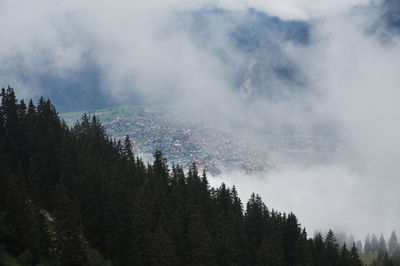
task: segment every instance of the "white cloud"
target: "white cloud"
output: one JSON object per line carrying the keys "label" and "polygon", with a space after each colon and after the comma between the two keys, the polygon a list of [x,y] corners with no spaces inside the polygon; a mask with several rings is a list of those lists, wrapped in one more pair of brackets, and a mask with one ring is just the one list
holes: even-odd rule
{"label": "white cloud", "polygon": [[[323,1],[313,0],[282,0],[278,1],[270,0],[240,0],[236,1],[226,0],[220,0],[217,2],[219,7],[235,10],[242,10],[248,8],[253,8],[257,10],[265,12],[273,16],[277,16],[284,20],[305,20],[330,17],[341,15],[348,12],[352,8],[359,5],[365,5],[370,3],[370,0],[327,0]],[[213,3],[216,1],[211,1],[209,2]]]}
{"label": "white cloud", "polygon": [[[0,62],[0,84],[15,86],[19,97],[37,96],[42,92],[33,86],[39,77],[47,73],[68,78],[81,71],[88,53],[102,71],[102,89],[109,91],[112,97],[125,99],[133,89],[147,98],[174,96],[180,100],[181,108],[190,115],[208,115],[229,125],[233,121],[237,128],[246,127],[260,131],[287,124],[300,131],[311,127],[322,118],[332,119],[332,125],[365,162],[367,169],[362,175],[354,173],[343,166],[314,166],[308,169],[292,166],[270,174],[264,179],[239,178],[234,175],[230,181],[237,184],[239,192],[247,197],[251,191],[259,190],[269,206],[298,214],[305,225],[315,229],[322,226],[331,226],[330,222],[357,231],[357,224],[366,223],[364,230],[395,227],[400,215],[397,211],[398,193],[399,188],[397,162],[400,157],[399,126],[400,111],[398,106],[400,78],[400,49],[396,37],[389,43],[383,43],[376,36],[365,33],[372,18],[350,10],[355,6],[369,4],[368,0],[300,0],[262,1],[256,0],[218,1],[202,0],[194,1],[174,0],[154,1],[99,1],[9,0],[0,2]],[[178,20],[177,16],[182,13],[212,7],[241,11],[252,8],[286,20],[300,19],[312,22],[312,47],[298,47],[294,44],[282,44],[283,49],[295,60],[300,63],[310,79],[310,86],[318,92],[308,99],[295,98],[285,102],[259,101],[250,108],[242,103],[237,95],[231,92],[232,65],[244,63],[241,54],[230,45],[225,35],[236,21],[212,20],[208,43],[199,46],[185,30],[185,20]],[[224,51],[231,61],[227,64],[216,56],[216,51]],[[290,192],[283,196],[281,190]]]}
{"label": "white cloud", "polygon": [[[390,41],[383,39],[381,33],[370,30],[376,21],[370,13],[354,12],[349,15],[339,16],[322,20],[315,24],[312,33],[313,45],[306,47],[294,47],[295,51],[318,96],[313,106],[313,110],[329,118],[340,136],[358,159],[354,161],[349,159],[342,164],[315,165],[303,167],[294,162],[284,165],[279,169],[257,178],[240,173],[225,174],[218,179],[213,179],[214,185],[224,181],[231,185],[236,184],[242,197],[247,200],[252,190],[262,195],[267,205],[285,211],[293,211],[299,216],[301,223],[311,230],[332,228],[353,233],[363,239],[365,232],[384,233],[387,237],[393,229],[399,230],[398,223],[400,216],[397,205],[400,200],[399,192],[400,188],[398,162],[400,155],[400,143],[398,139],[400,132],[400,106],[397,101],[400,97],[400,38],[392,35]],[[361,169],[356,171],[350,169]]]}
{"label": "white cloud", "polygon": [[285,212],[295,212],[301,224],[307,228],[307,232],[312,236],[315,231],[333,229],[337,231],[346,231],[363,240],[365,232],[373,230],[380,230],[386,234],[391,232],[393,224],[387,227],[382,221],[391,217],[386,213],[387,209],[381,208],[382,200],[377,201],[368,194],[370,184],[362,181],[365,177],[361,173],[350,171],[345,165],[332,165],[304,167],[299,165],[288,166],[280,170],[275,170],[260,176],[248,176],[238,172],[211,178],[210,183],[215,186],[219,186],[224,181],[230,186],[235,185],[244,204],[249,199],[252,192],[258,193],[269,208]]}

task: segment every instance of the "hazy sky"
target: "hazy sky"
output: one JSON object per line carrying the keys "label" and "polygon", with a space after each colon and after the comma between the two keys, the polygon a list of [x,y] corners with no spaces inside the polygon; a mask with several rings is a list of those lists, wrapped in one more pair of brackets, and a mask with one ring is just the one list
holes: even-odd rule
{"label": "hazy sky", "polygon": [[[236,184],[240,194],[245,201],[253,190],[260,193],[268,206],[284,211],[294,211],[304,225],[313,230],[332,227],[362,234],[367,231],[386,234],[393,229],[397,229],[400,213],[397,205],[400,200],[398,161],[400,157],[400,125],[400,106],[397,102],[400,97],[400,54],[399,37],[387,31],[381,22],[379,9],[373,6],[380,1],[352,0],[283,0],[279,1],[253,0],[219,0],[108,1],[0,0],[0,84],[4,86],[11,84],[17,92],[18,97],[35,97],[46,92],[40,87],[43,77],[50,75],[56,79],[80,81],[87,67],[94,65],[100,74],[97,89],[116,101],[139,95],[145,99],[175,98],[179,104],[174,106],[195,117],[200,116],[238,128],[250,128],[258,131],[269,130],[273,127],[290,126],[299,132],[310,131],[322,121],[329,124],[333,130],[356,155],[361,165],[357,166],[347,163],[305,166],[294,162],[259,177],[250,177],[240,173],[225,175],[213,182],[224,180],[229,184]],[[248,57],[230,42],[229,33],[235,26],[246,21],[248,8],[277,17],[284,21],[299,20],[310,24],[310,43],[303,46],[274,35],[284,56],[296,64],[307,79],[308,93],[301,96],[291,95],[284,101],[277,102],[268,98],[257,101],[250,108],[232,87],[237,67],[248,63]],[[193,32],[191,26],[196,23],[193,12],[218,8],[232,12],[234,20],[211,15],[207,25],[206,38]],[[270,62],[269,49],[262,52],[265,62]]]}

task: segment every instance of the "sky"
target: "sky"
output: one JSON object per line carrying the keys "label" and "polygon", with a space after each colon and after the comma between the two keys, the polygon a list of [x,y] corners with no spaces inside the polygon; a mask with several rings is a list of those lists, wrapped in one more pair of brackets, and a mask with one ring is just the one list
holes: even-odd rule
{"label": "sky", "polygon": [[[388,236],[392,229],[399,231],[398,222],[400,214],[396,204],[400,201],[398,161],[400,157],[399,127],[400,48],[398,35],[386,28],[378,1],[356,0],[283,0],[279,1],[253,0],[220,0],[108,1],[0,0],[0,86],[14,86],[18,97],[30,98],[42,95],[54,97],[57,109],[62,110],[66,105],[84,109],[101,104],[125,103],[129,99],[148,102],[164,100],[174,102],[173,108],[187,114],[195,120],[216,123],[233,132],[246,129],[251,137],[263,142],[260,132],[289,129],[296,134],[312,134],[323,126],[330,136],[336,136],[353,154],[356,159],[347,161],[340,157],[328,164],[305,165],[297,161],[287,161],[277,169],[254,177],[238,172],[212,177],[212,183],[217,184],[223,181],[231,185],[236,184],[244,203],[253,191],[259,193],[268,206],[279,210],[295,212],[311,233],[315,230],[325,230],[330,227],[350,232],[361,238],[367,232],[383,233]],[[239,26],[248,23],[254,11],[276,18],[282,25],[295,21],[309,25],[309,39],[306,44],[289,39],[278,32],[268,35],[269,44],[260,44],[255,51],[245,51],[233,43],[230,33]],[[239,93],[235,81],[241,70],[251,72],[251,58],[256,58],[265,73],[267,83],[277,91],[285,92],[282,98],[268,96],[251,100],[251,104]],[[280,81],[271,70],[283,61],[294,65],[305,81],[302,85]],[[204,12],[206,20],[199,23],[198,13]]]}

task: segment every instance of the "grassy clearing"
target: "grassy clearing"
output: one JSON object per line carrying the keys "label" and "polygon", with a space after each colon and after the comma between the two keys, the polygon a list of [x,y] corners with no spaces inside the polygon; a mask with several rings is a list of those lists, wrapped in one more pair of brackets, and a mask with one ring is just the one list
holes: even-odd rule
{"label": "grassy clearing", "polygon": [[16,258],[13,257],[7,253],[2,253],[4,254],[0,254],[0,265],[15,266],[19,266],[21,265],[17,262]]}
{"label": "grassy clearing", "polygon": [[360,257],[360,258],[364,265],[368,266],[371,265],[374,259],[377,259],[377,254],[362,254]]}
{"label": "grassy clearing", "polygon": [[147,139],[142,137],[137,137],[139,138],[135,138],[136,143],[143,143],[147,141]]}
{"label": "grassy clearing", "polygon": [[102,108],[86,111],[85,110],[59,114],[66,122],[68,126],[73,126],[76,121],[80,119],[81,116],[85,113],[92,115],[96,115],[101,122],[110,122],[118,116],[122,117],[126,116],[139,114],[147,111],[156,112],[160,112],[163,108],[163,106],[159,105],[144,106],[140,105],[119,105],[121,106],[108,107]]}

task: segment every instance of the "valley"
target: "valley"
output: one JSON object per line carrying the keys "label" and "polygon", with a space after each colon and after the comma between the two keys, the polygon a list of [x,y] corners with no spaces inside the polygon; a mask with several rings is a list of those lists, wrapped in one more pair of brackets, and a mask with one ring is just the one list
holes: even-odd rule
{"label": "valley", "polygon": [[327,160],[335,153],[346,150],[337,140],[321,136],[279,134],[267,133],[255,136],[248,132],[227,130],[215,125],[190,121],[178,113],[166,111],[165,106],[159,105],[146,106],[136,105],[122,105],[118,106],[85,111],[61,114],[69,126],[72,126],[84,112],[91,116],[95,115],[102,123],[109,137],[123,141],[126,135],[130,137],[135,155],[151,160],[152,153],[156,150],[161,150],[171,164],[178,164],[186,168],[195,162],[199,169],[215,175],[226,169],[243,171],[248,174],[255,174],[268,171],[279,166],[281,158],[306,161]]}

